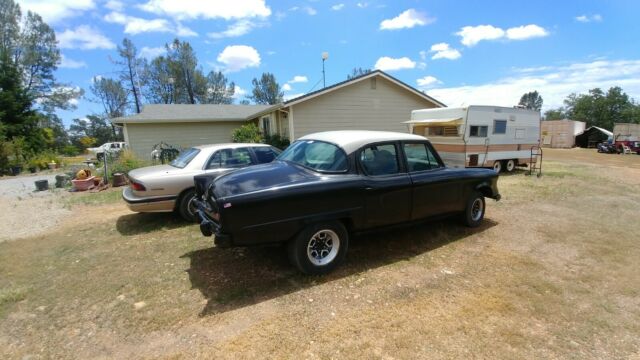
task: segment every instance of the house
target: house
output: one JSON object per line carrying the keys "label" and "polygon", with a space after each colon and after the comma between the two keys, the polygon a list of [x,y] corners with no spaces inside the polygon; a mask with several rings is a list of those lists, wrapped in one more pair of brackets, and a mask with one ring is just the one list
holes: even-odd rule
{"label": "house", "polygon": [[549,120],[541,122],[542,147],[559,148],[571,148],[575,146],[575,137],[585,131],[586,124],[587,123],[568,119],[564,119],[560,120]]}
{"label": "house", "polygon": [[353,129],[378,130],[407,132],[407,126],[403,122],[410,118],[412,110],[428,108],[445,107],[444,104],[399,80],[381,71],[377,70],[275,105],[221,105],[153,104],[144,106],[142,112],[131,116],[111,119],[112,123],[122,127],[125,139],[131,149],[140,157],[148,158],[154,145],[163,142],[170,145],[183,148],[201,144],[230,142],[232,131],[242,125],[251,122],[256,123],[265,135],[279,135],[292,141],[307,134],[321,131]]}
{"label": "house", "polygon": [[602,128],[594,126],[590,126],[592,127],[587,128],[583,133],[576,136],[576,146],[584,148],[593,148],[597,147],[597,144],[606,141],[613,140],[613,134],[612,132]]}

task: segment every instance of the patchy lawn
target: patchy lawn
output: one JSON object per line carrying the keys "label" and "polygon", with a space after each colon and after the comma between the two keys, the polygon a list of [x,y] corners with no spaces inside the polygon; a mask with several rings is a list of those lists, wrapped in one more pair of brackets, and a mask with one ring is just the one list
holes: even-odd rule
{"label": "patchy lawn", "polygon": [[287,262],[283,248],[217,249],[193,225],[184,223],[172,214],[133,214],[111,193],[89,194],[69,207],[77,220],[43,235],[0,244],[0,358],[42,357],[47,358],[194,358],[411,358],[418,357],[441,358],[624,358],[640,356],[640,274],[637,263],[640,256],[638,212],[640,198],[640,155],[597,155],[594,150],[547,150],[542,179],[525,176],[523,171],[500,177],[501,202],[489,201],[485,224],[476,230],[462,227],[453,219],[354,238],[346,263],[328,277],[302,277]]}

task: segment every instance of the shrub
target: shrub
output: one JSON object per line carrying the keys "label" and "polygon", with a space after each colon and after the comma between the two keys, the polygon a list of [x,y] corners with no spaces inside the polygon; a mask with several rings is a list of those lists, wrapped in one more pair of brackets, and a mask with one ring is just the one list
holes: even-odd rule
{"label": "shrub", "polygon": [[61,153],[67,156],[75,156],[79,154],[81,152],[80,151],[76,146],[72,145],[66,145],[62,148]]}
{"label": "shrub", "polygon": [[48,163],[55,162],[56,164],[63,165],[63,162],[60,156],[51,150],[46,151],[42,152],[32,156],[29,158],[28,165],[30,167],[36,167],[42,169],[48,168]]}
{"label": "shrub", "polygon": [[274,135],[266,135],[264,141],[265,143],[280,149],[283,150],[289,146],[290,142],[288,138],[278,135],[280,134],[276,134]]}
{"label": "shrub", "polygon": [[146,161],[139,158],[129,149],[125,149],[119,154],[118,158],[113,161],[108,163],[108,171],[111,176],[115,173],[123,173],[125,174],[134,169],[151,165],[149,161]]}
{"label": "shrub", "polygon": [[232,138],[233,142],[238,143],[261,143],[263,139],[261,132],[257,125],[250,123],[233,130],[232,134]]}

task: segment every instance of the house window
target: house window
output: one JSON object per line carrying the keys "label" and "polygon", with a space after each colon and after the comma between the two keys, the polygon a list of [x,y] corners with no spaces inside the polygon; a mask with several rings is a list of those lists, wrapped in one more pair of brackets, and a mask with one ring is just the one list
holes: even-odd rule
{"label": "house window", "polygon": [[270,135],[271,133],[270,118],[268,117],[263,117],[262,120],[262,132],[266,135]]}
{"label": "house window", "polygon": [[488,130],[488,126],[470,126],[470,137],[487,137]]}
{"label": "house window", "polygon": [[493,134],[506,134],[506,130],[507,122],[506,120],[494,120],[494,125]]}

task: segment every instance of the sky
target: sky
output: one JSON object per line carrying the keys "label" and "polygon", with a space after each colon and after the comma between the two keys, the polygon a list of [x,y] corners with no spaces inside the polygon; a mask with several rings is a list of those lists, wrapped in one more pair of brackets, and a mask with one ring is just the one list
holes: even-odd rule
{"label": "sky", "polygon": [[193,46],[205,74],[212,70],[224,72],[228,79],[237,83],[236,96],[238,101],[250,92],[252,79],[266,72],[273,72],[289,99],[322,87],[322,53],[328,53],[325,65],[327,86],[346,79],[354,67],[380,69],[450,106],[475,104],[513,106],[525,92],[537,90],[544,99],[543,110],[560,106],[569,93],[586,93],[590,88],[620,86],[633,98],[640,100],[640,23],[636,20],[640,11],[640,0],[491,1],[433,0],[428,1],[360,0],[297,0],[287,1],[249,0],[150,0],[136,1],[100,0],[17,0],[22,8],[39,13],[55,29],[62,55],[62,61],[56,74],[59,81],[85,89],[87,96],[77,101],[77,110],[58,112],[67,126],[74,119],[101,112],[101,105],[91,101],[89,87],[94,76],[115,77],[117,68],[112,62],[117,56],[116,47],[126,37],[132,40],[143,56],[150,59],[163,53],[163,46],[175,38],[187,41]]}

